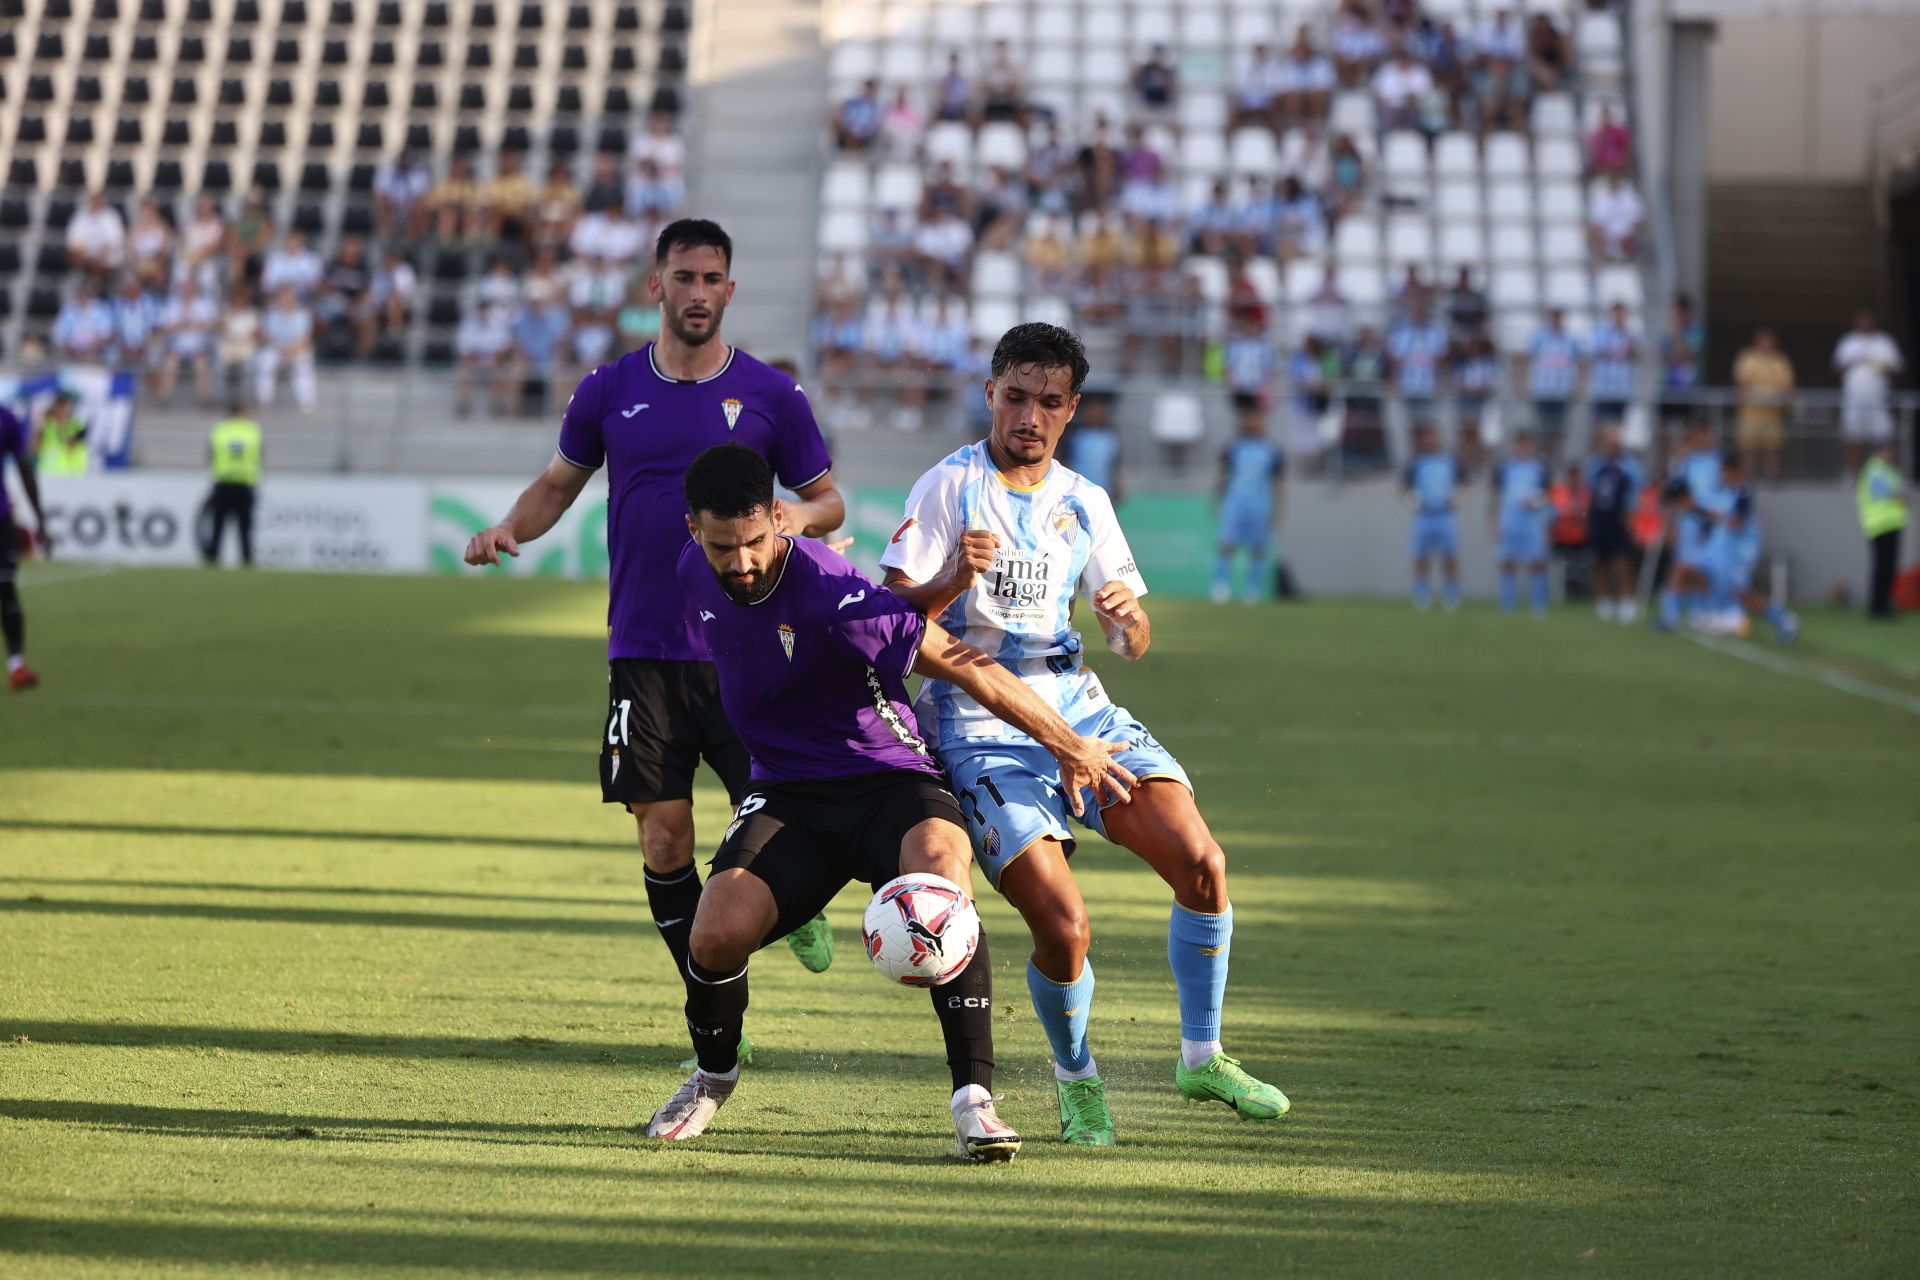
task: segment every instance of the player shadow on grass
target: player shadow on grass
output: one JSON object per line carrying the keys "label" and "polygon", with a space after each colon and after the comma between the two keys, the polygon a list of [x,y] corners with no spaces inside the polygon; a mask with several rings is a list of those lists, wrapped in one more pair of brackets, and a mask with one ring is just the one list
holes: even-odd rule
{"label": "player shadow on grass", "polygon": [[0,1017],[0,1039],[24,1039],[21,1045],[66,1045],[196,1049],[251,1053],[432,1060],[453,1059],[551,1064],[637,1066],[669,1063],[687,1051],[683,1041],[663,1042],[636,1039],[619,1042],[560,1040],[531,1035],[496,1038],[321,1030],[285,1030],[258,1028],[16,1019]]}
{"label": "player shadow on grass", "polygon": [[[450,846],[468,846],[567,852],[633,852],[632,839],[613,836],[603,840],[485,834],[335,830],[290,827],[220,826],[94,821],[64,821],[21,819],[0,819],[0,830],[70,834],[99,834],[134,837],[142,836],[342,842]],[[620,832],[620,836],[630,836],[629,828]]]}
{"label": "player shadow on grass", "polygon": [[0,914],[75,915],[252,922],[281,924],[446,929],[486,932],[518,932],[597,935],[630,938],[639,934],[640,918],[494,915],[209,903],[178,903],[30,897],[0,900]]}
{"label": "player shadow on grass", "polygon": [[560,906],[645,907],[644,895],[636,890],[627,897],[614,896],[588,897],[499,893],[425,887],[374,887],[358,885],[290,884],[88,877],[0,876],[0,885],[66,888],[104,888],[126,890],[180,890],[196,892],[336,897],[429,899],[438,898],[472,901],[527,903]]}

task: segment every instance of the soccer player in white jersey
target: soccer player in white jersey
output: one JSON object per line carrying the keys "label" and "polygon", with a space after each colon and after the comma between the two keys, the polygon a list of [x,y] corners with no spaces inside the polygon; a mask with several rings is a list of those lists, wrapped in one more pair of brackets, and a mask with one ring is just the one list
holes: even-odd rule
{"label": "soccer player in white jersey", "polygon": [[[1167,950],[1178,993],[1182,1043],[1175,1084],[1188,1099],[1224,1102],[1248,1119],[1277,1119],[1290,1106],[1279,1090],[1248,1075],[1222,1048],[1219,1031],[1233,925],[1223,854],[1197,809],[1186,773],[1141,723],[1108,699],[1097,677],[1083,666],[1081,637],[1070,621],[1075,597],[1085,595],[1112,651],[1132,662],[1149,650],[1150,622],[1138,599],[1147,591],[1105,492],[1055,460],[1055,450],[1078,404],[1089,365],[1078,337],[1058,326],[1029,322],[1006,332],[994,352],[985,392],[992,419],[989,437],[955,451],[918,480],[908,499],[906,518],[882,556],[889,586],[958,637],[993,656],[1028,683],[1082,735],[1130,744],[1115,758],[1140,780],[1124,804],[1083,792],[1085,825],[1135,853],[1171,886],[1174,896]],[[1086,907],[1066,862],[1075,847],[1057,766],[1038,743],[998,720],[947,681],[928,680],[914,704],[922,735],[937,750],[970,825],[977,861],[1030,926],[1034,947],[1028,968],[1029,992],[1053,1050],[1063,1138],[1072,1144],[1111,1145],[1115,1128],[1086,1035],[1095,979],[1086,957],[1090,936]]]}

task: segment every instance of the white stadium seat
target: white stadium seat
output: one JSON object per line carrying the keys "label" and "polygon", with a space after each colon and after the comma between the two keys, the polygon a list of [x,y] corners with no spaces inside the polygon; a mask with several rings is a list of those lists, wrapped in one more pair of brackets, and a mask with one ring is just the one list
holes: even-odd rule
{"label": "white stadium seat", "polygon": [[894,40],[886,44],[881,61],[880,77],[890,83],[917,84],[927,78],[927,62],[924,44],[916,40],[909,42]]}
{"label": "white stadium seat", "polygon": [[1496,224],[1492,231],[1490,256],[1492,261],[1500,265],[1531,264],[1536,258],[1533,228],[1529,223]]}
{"label": "white stadium seat", "polygon": [[823,185],[823,202],[830,208],[864,209],[869,202],[869,173],[866,166],[856,161],[837,161],[828,168]]}
{"label": "white stadium seat", "polygon": [[1005,40],[1017,48],[1028,43],[1027,13],[1023,4],[1008,3],[1004,2],[981,7],[980,31],[983,42],[990,46],[994,40]]}
{"label": "white stadium seat", "polygon": [[1584,228],[1572,223],[1544,223],[1541,232],[1541,256],[1549,265],[1587,265],[1589,247]]}
{"label": "white stadium seat", "polygon": [[1203,301],[1211,305],[1223,303],[1228,299],[1230,288],[1229,274],[1225,263],[1216,257],[1196,255],[1187,259],[1183,264],[1183,272],[1198,282],[1200,294]]}
{"label": "white stadium seat", "polygon": [[1019,297],[1022,291],[1023,279],[1021,263],[1016,254],[983,252],[975,256],[972,275],[971,291],[975,299],[1007,299]]}
{"label": "white stadium seat", "polygon": [[820,225],[819,244],[822,251],[830,253],[854,253],[863,251],[867,242],[867,222],[863,211],[829,209],[823,214]]}
{"label": "white stadium seat", "polygon": [[945,49],[968,46],[974,43],[977,28],[976,17],[977,11],[973,6],[961,4],[943,4],[934,9],[933,39],[943,50],[938,66],[939,73],[945,74]]}
{"label": "white stadium seat", "polygon": [[977,163],[990,168],[1020,169],[1025,165],[1027,154],[1026,140],[1019,126],[1010,122],[1001,121],[984,124],[977,138],[974,156]]}
{"label": "white stadium seat", "polygon": [[1478,221],[1482,215],[1482,189],[1478,182],[1442,182],[1437,189],[1434,207],[1436,215],[1444,219]]}
{"label": "white stadium seat", "polygon": [[973,133],[965,123],[958,121],[939,121],[930,126],[924,140],[925,160],[930,167],[946,160],[959,169],[970,164],[973,148]]}
{"label": "white stadium seat", "polygon": [[1238,49],[1245,49],[1257,43],[1276,45],[1276,29],[1271,12],[1263,7],[1254,9],[1236,8],[1229,17],[1229,29],[1233,45]]}
{"label": "white stadium seat", "polygon": [[1438,260],[1449,269],[1464,265],[1477,266],[1487,260],[1486,246],[1479,224],[1468,222],[1449,222],[1441,224]]}
{"label": "white stadium seat", "polygon": [[1162,392],[1155,398],[1149,428],[1155,440],[1164,444],[1191,445],[1204,437],[1205,419],[1203,402],[1197,394],[1186,392]]}
{"label": "white stadium seat", "polygon": [[1333,246],[1335,256],[1342,264],[1377,262],[1381,257],[1381,239],[1378,224],[1364,214],[1354,213],[1342,219],[1335,233]]}
{"label": "white stadium seat", "polygon": [[1263,302],[1270,306],[1278,304],[1283,297],[1283,283],[1278,265],[1273,259],[1263,256],[1256,256],[1246,262],[1245,268],[1248,279]]}
{"label": "white stadium seat", "polygon": [[1178,25],[1172,4],[1149,4],[1135,9],[1131,33],[1132,47],[1142,55],[1155,45],[1173,46],[1176,41]]}
{"label": "white stadium seat", "polygon": [[831,74],[835,80],[858,82],[875,76],[878,72],[879,58],[875,44],[864,40],[846,40],[838,43],[834,46],[830,62]]}
{"label": "white stadium seat", "polygon": [[1492,222],[1531,222],[1533,215],[1533,190],[1530,184],[1524,181],[1509,181],[1489,184],[1487,189],[1488,217]]}
{"label": "white stadium seat", "polygon": [[1080,80],[1087,85],[1105,88],[1121,88],[1129,83],[1132,69],[1124,51],[1118,48],[1094,47],[1085,50],[1081,59]]}
{"label": "white stadium seat", "polygon": [[1178,162],[1183,169],[1190,173],[1197,172],[1209,176],[1222,172],[1229,168],[1227,147],[1222,134],[1217,131],[1189,132],[1183,135],[1178,154]]}
{"label": "white stadium seat", "polygon": [[1529,306],[1503,310],[1495,317],[1495,329],[1497,345],[1502,352],[1512,355],[1525,354],[1529,349],[1534,335],[1540,325],[1540,316]]}
{"label": "white stadium seat", "polygon": [[1424,179],[1428,170],[1428,157],[1426,141],[1421,134],[1410,131],[1394,131],[1385,136],[1381,154],[1381,172],[1389,178],[1417,177]]}
{"label": "white stadium seat", "polygon": [[1599,64],[1617,66],[1621,58],[1623,44],[1620,21],[1616,15],[1602,13],[1589,13],[1582,16],[1576,30],[1576,44],[1581,61],[1593,60]]}
{"label": "white stadium seat", "polygon": [[870,39],[882,31],[881,10],[877,4],[842,3],[829,8],[830,19],[827,25],[828,36],[835,42]]}
{"label": "white stadium seat", "polygon": [[1255,126],[1237,129],[1230,138],[1230,163],[1234,173],[1246,175],[1273,176],[1279,167],[1272,132],[1262,127]]}
{"label": "white stadium seat", "polygon": [[995,342],[1010,329],[1029,317],[1022,314],[1022,308],[1019,302],[1011,299],[975,299],[972,308],[972,332],[975,337],[990,344]]}
{"label": "white stadium seat", "polygon": [[1548,271],[1546,277],[1545,299],[1549,306],[1569,310],[1585,310],[1591,305],[1592,297],[1591,280],[1586,270],[1579,268],[1556,268]]}
{"label": "white stadium seat", "polygon": [[1480,169],[1479,148],[1474,135],[1462,132],[1447,132],[1437,139],[1434,151],[1434,170],[1438,177],[1478,178]]}
{"label": "white stadium seat", "polygon": [[1537,279],[1532,268],[1499,267],[1490,274],[1489,297],[1493,306],[1501,310],[1534,308],[1538,303]]}
{"label": "white stadium seat", "polygon": [[1629,265],[1611,265],[1602,268],[1596,275],[1595,281],[1597,300],[1600,305],[1607,306],[1617,301],[1626,305],[1630,311],[1637,311],[1643,304],[1643,289],[1641,277],[1637,268]]}
{"label": "white stadium seat", "polygon": [[1081,23],[1075,10],[1065,5],[1042,5],[1036,7],[1031,22],[1031,39],[1037,44],[1055,43],[1066,44],[1077,44],[1080,40]]}
{"label": "white stadium seat", "polygon": [[1385,277],[1377,266],[1342,265],[1338,273],[1339,287],[1353,306],[1364,309],[1378,308],[1386,302],[1387,296]]}
{"label": "white stadium seat", "polygon": [[1032,52],[1027,68],[1027,74],[1034,83],[1047,84],[1063,84],[1077,81],[1077,61],[1071,47],[1061,45],[1040,47]]}
{"label": "white stadium seat", "polygon": [[1033,297],[1025,302],[1020,319],[1024,321],[1051,324],[1064,328],[1071,328],[1074,322],[1071,304],[1065,298],[1053,297]]}
{"label": "white stadium seat", "polygon": [[875,176],[872,199],[874,206],[880,209],[897,209],[910,213],[919,206],[923,184],[918,168],[909,164],[890,164],[882,167]]}
{"label": "white stadium seat", "polygon": [[1535,147],[1536,172],[1543,181],[1558,179],[1577,180],[1584,170],[1584,159],[1580,143],[1570,138],[1542,138]]}
{"label": "white stadium seat", "polygon": [[1110,47],[1117,50],[1126,49],[1129,26],[1125,9],[1116,4],[1088,5],[1080,11],[1080,20],[1076,25],[1076,38],[1098,47]]}
{"label": "white stadium seat", "polygon": [[1561,181],[1542,183],[1539,188],[1539,216],[1543,222],[1563,222],[1579,224],[1585,222],[1585,201],[1579,186],[1572,182]]}
{"label": "white stadium seat", "polygon": [[1393,215],[1388,218],[1386,236],[1386,257],[1389,263],[1397,267],[1412,264],[1426,266],[1433,258],[1433,243],[1431,230],[1426,218],[1417,216]]}
{"label": "white stadium seat", "polygon": [[1223,93],[1196,91],[1182,92],[1178,102],[1178,117],[1183,130],[1189,133],[1202,130],[1223,131],[1229,115],[1227,101]]}
{"label": "white stadium seat", "polygon": [[1181,10],[1179,17],[1180,42],[1186,51],[1205,50],[1224,50],[1227,45],[1227,28],[1224,16],[1217,7],[1198,5]]}
{"label": "white stadium seat", "polygon": [[1485,172],[1490,181],[1527,177],[1530,169],[1526,139],[1521,133],[1501,132],[1488,135],[1485,144]]}
{"label": "white stadium seat", "polygon": [[1329,108],[1328,131],[1330,135],[1345,133],[1353,136],[1356,143],[1373,137],[1377,131],[1375,102],[1368,94],[1360,92],[1344,92],[1335,95]]}
{"label": "white stadium seat", "polygon": [[1572,95],[1564,93],[1545,93],[1535,99],[1532,110],[1532,128],[1536,139],[1576,137],[1580,129]]}

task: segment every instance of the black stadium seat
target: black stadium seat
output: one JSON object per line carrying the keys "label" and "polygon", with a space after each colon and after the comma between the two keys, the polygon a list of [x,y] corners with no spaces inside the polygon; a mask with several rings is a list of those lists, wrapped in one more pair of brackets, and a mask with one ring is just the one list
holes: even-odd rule
{"label": "black stadium seat", "polygon": [[43,0],[42,7],[42,14],[43,20],[59,20],[63,21],[72,17],[73,11],[71,0]]}
{"label": "black stadium seat", "polygon": [[459,324],[460,310],[458,297],[448,294],[437,294],[430,299],[427,310],[427,320],[429,324],[441,327],[450,327]]}
{"label": "black stadium seat", "polygon": [[405,148],[410,151],[423,152],[431,152],[434,146],[431,125],[421,122],[408,125],[405,141]]}
{"label": "black stadium seat", "polygon": [[9,198],[0,201],[0,228],[18,229],[27,227],[30,221],[31,211],[27,201]]}
{"label": "black stadium seat", "polygon": [[373,164],[357,163],[352,166],[349,172],[348,190],[358,193],[369,193],[373,188],[377,171]]}
{"label": "black stadium seat", "polygon": [[326,192],[331,184],[328,166],[322,163],[308,162],[303,165],[299,188],[306,192]]}
{"label": "black stadium seat", "polygon": [[205,163],[202,175],[201,190],[223,192],[230,190],[232,186],[231,170],[226,160],[212,159]]}
{"label": "black stadium seat", "polygon": [[423,15],[423,26],[435,28],[446,28],[450,23],[449,7],[445,2],[436,1],[427,5]]}
{"label": "black stadium seat", "polygon": [[[18,275],[23,268],[23,258],[18,245],[11,243],[0,244],[0,279],[9,279]],[[10,291],[0,289],[0,297],[9,296]]]}
{"label": "black stadium seat", "polygon": [[197,81],[190,77],[178,77],[173,80],[169,101],[175,105],[194,105],[198,100]]}
{"label": "black stadium seat", "polygon": [[[261,16],[258,0],[236,0],[231,21],[237,25],[252,25],[260,22]],[[210,0],[195,0],[189,7],[189,16],[192,21],[208,22],[212,20],[212,8]]]}
{"label": "black stadium seat", "polygon": [[[238,106],[245,104],[245,81],[234,78],[224,79],[220,82],[219,101],[221,105]],[[176,85],[184,83],[176,80]],[[191,85],[192,81],[187,81],[186,84]]]}
{"label": "black stadium seat", "polygon": [[135,62],[153,62],[158,60],[159,48],[157,39],[151,35],[136,35],[130,50],[130,59]]}
{"label": "black stadium seat", "polygon": [[629,93],[623,86],[611,85],[607,88],[603,104],[603,115],[624,115],[632,113],[632,105]]}
{"label": "black stadium seat", "polygon": [[564,51],[563,58],[563,68],[570,71],[585,70],[587,65],[587,56],[585,47],[580,45],[568,45]]}
{"label": "black stadium seat", "polygon": [[180,63],[193,64],[203,63],[206,59],[205,39],[197,36],[188,36],[181,39],[176,55],[176,61]]}
{"label": "black stadium seat", "polygon": [[227,63],[235,65],[242,65],[251,63],[253,56],[252,40],[241,35],[229,38],[227,52]]}
{"label": "black stadium seat", "polygon": [[334,0],[330,7],[329,20],[331,25],[343,27],[352,27],[355,23],[354,5],[348,0]]}
{"label": "black stadium seat", "polygon": [[687,33],[691,27],[691,11],[685,4],[675,3],[670,1],[665,10],[662,22],[662,31],[669,33]]}
{"label": "black stadium seat", "polygon": [[16,155],[12,158],[8,172],[8,188],[16,190],[29,190],[38,187],[38,171],[34,160],[30,157]]}
{"label": "black stadium seat", "polygon": [[34,116],[23,116],[16,127],[15,140],[17,144],[36,144],[46,141],[46,123],[44,117]]}
{"label": "black stadium seat", "polygon": [[624,154],[628,146],[628,138],[626,130],[613,126],[601,128],[598,143],[598,151],[607,154]]}
{"label": "black stadium seat", "polygon": [[430,367],[447,367],[455,363],[455,356],[453,344],[443,341],[431,341],[423,345],[421,360],[424,365]]}
{"label": "black stadium seat", "polygon": [[94,33],[87,36],[83,48],[83,59],[87,61],[101,62],[110,61],[112,57],[111,37],[103,33]]}
{"label": "black stadium seat", "polygon": [[438,101],[437,86],[430,81],[416,81],[413,86],[411,98],[411,105],[414,110],[423,111],[437,109]]}
{"label": "black stadium seat", "polygon": [[416,59],[417,67],[438,67],[444,65],[445,55],[444,45],[436,41],[422,42],[419,47]]}
{"label": "black stadium seat", "polygon": [[569,8],[566,26],[569,31],[582,31],[591,29],[593,22],[592,10],[588,5],[580,4],[573,4]]}
{"label": "black stadium seat", "polygon": [[76,77],[73,99],[76,103],[93,104],[101,102],[103,97],[102,86],[99,76],[88,75]]}
{"label": "black stadium seat", "polygon": [[318,237],[325,229],[324,209],[317,205],[301,205],[295,211],[293,222],[294,228],[311,237]]}
{"label": "black stadium seat", "polygon": [[164,124],[162,139],[162,146],[183,148],[190,145],[190,127],[186,119],[170,118]]}
{"label": "black stadium seat", "polygon": [[580,151],[579,132],[575,127],[562,125],[555,127],[549,135],[548,150],[555,155],[569,155]]}
{"label": "black stadium seat", "polygon": [[94,132],[91,118],[86,116],[73,116],[69,118],[65,140],[68,145],[91,145],[94,140]]}
{"label": "black stadium seat", "polygon": [[117,0],[95,0],[92,10],[92,20],[97,23],[106,23],[116,21],[121,14]]}
{"label": "black stadium seat", "polygon": [[278,164],[272,161],[263,160],[254,162],[252,172],[252,185],[257,191],[277,191],[281,188],[280,171]]}
{"label": "black stadium seat", "polygon": [[117,191],[132,191],[137,184],[135,171],[132,161],[125,159],[110,159],[107,167],[104,185],[109,189]]}
{"label": "black stadium seat", "polygon": [[379,151],[384,148],[383,131],[378,121],[362,121],[358,127],[355,146],[361,150]]}
{"label": "black stadium seat", "polygon": [[142,0],[140,12],[140,21],[148,23],[163,23],[167,21],[167,0]]}
{"label": "black stadium seat", "polygon": [[363,109],[384,109],[390,105],[390,98],[387,82],[383,80],[369,80],[366,85],[363,95]]}
{"label": "black stadium seat", "polygon": [[262,122],[257,142],[258,147],[265,149],[275,149],[284,148],[287,144],[286,123],[282,120],[267,120]]}
{"label": "black stadium seat", "polygon": [[630,46],[621,45],[613,48],[610,64],[610,71],[619,74],[631,74],[636,70],[637,61],[634,49]]}
{"label": "black stadium seat", "polygon": [[633,32],[641,29],[641,25],[638,6],[624,5],[615,10],[614,30],[621,32]]}
{"label": "black stadium seat", "polygon": [[266,104],[276,107],[287,107],[294,104],[294,84],[289,80],[276,79],[269,82]]}
{"label": "black stadium seat", "polygon": [[44,75],[30,75],[28,81],[26,100],[33,102],[51,102],[56,97],[52,77]]}
{"label": "black stadium seat", "polygon": [[26,312],[28,316],[37,319],[51,319],[57,315],[61,304],[60,292],[56,289],[37,286],[30,291]]}
{"label": "black stadium seat", "polygon": [[679,91],[674,87],[667,84],[656,87],[649,105],[650,112],[674,117],[678,116],[683,105]]}
{"label": "black stadium seat", "polygon": [[238,132],[237,121],[231,118],[216,118],[212,122],[212,128],[209,144],[213,149],[230,149],[238,146]]}
{"label": "black stadium seat", "polygon": [[123,86],[122,99],[123,104],[143,105],[151,101],[149,80],[143,76],[134,76],[126,79]]}
{"label": "black stadium seat", "polygon": [[285,0],[281,14],[281,22],[283,26],[297,26],[304,25],[308,19],[308,11],[305,0]]}
{"label": "black stadium seat", "polygon": [[78,206],[75,200],[63,196],[49,200],[46,206],[44,225],[49,228],[64,229],[72,218]]}
{"label": "black stadium seat", "polygon": [[539,46],[532,44],[519,44],[516,49],[514,64],[515,68],[521,70],[537,70],[539,65]]}
{"label": "black stadium seat", "polygon": [[140,146],[143,140],[142,121],[137,117],[130,117],[117,120],[114,141],[116,146]]}
{"label": "black stadium seat", "polygon": [[309,126],[307,144],[308,150],[330,150],[335,144],[335,132],[333,124],[329,121],[312,121]]}
{"label": "black stadium seat", "polygon": [[509,125],[503,129],[499,148],[503,152],[516,152],[524,154],[532,148],[531,133],[527,127],[520,125]]}
{"label": "black stadium seat", "polygon": [[477,83],[470,83],[462,86],[459,99],[459,108],[463,111],[484,111],[486,104],[484,87]]}
{"label": "black stadium seat", "polygon": [[60,61],[64,56],[64,43],[59,32],[43,32],[39,37],[36,50],[36,59],[45,62]]}
{"label": "black stadium seat", "polygon": [[371,209],[363,204],[350,204],[344,209],[340,228],[343,234],[371,235],[374,231],[375,227]]}
{"label": "black stadium seat", "polygon": [[339,81],[330,79],[325,79],[316,82],[314,104],[318,108],[338,108],[343,104]]}
{"label": "black stadium seat", "polygon": [[556,113],[564,115],[578,115],[584,111],[580,87],[576,84],[562,84],[558,90],[556,100]]}
{"label": "black stadium seat", "polygon": [[184,187],[184,176],[181,164],[176,160],[161,160],[156,162],[150,187],[157,191],[176,192]]}
{"label": "black stadium seat", "polygon": [[496,6],[492,3],[477,3],[472,6],[470,17],[470,25],[476,29],[491,29],[497,25],[497,15]]}
{"label": "black stadium seat", "polygon": [[349,60],[348,44],[343,40],[328,40],[323,45],[321,62],[325,65],[332,66],[345,65]]}
{"label": "black stadium seat", "polygon": [[376,25],[387,27],[396,27],[403,24],[403,15],[401,5],[395,0],[383,0],[378,5],[376,13]]}
{"label": "black stadium seat", "polygon": [[84,161],[78,157],[67,157],[60,161],[57,176],[57,184],[62,187],[76,190],[87,188],[89,182]]}
{"label": "black stadium seat", "polygon": [[520,30],[540,30],[544,24],[544,11],[542,5],[535,3],[522,3],[518,24]]}
{"label": "black stadium seat", "polygon": [[281,38],[276,41],[274,59],[275,65],[296,65],[300,62],[301,54],[300,41],[292,38]]}
{"label": "black stadium seat", "polygon": [[470,69],[485,69],[492,66],[491,47],[488,43],[476,41],[469,44],[466,60],[466,66]]}
{"label": "black stadium seat", "polygon": [[481,150],[481,138],[477,126],[469,125],[461,125],[456,128],[453,149],[456,154],[470,155]]}
{"label": "black stadium seat", "polygon": [[510,86],[507,110],[511,113],[528,113],[534,111],[534,102],[531,85],[517,83]]}
{"label": "black stadium seat", "polygon": [[64,243],[42,244],[38,252],[36,266],[37,274],[47,277],[61,277],[68,273],[70,265]]}
{"label": "black stadium seat", "polygon": [[369,57],[370,65],[379,66],[390,66],[396,64],[396,48],[394,42],[389,40],[379,40],[372,44]]}
{"label": "black stadium seat", "polygon": [[686,72],[686,58],[684,46],[676,44],[666,44],[661,47],[657,64],[657,72],[663,76],[677,75]]}

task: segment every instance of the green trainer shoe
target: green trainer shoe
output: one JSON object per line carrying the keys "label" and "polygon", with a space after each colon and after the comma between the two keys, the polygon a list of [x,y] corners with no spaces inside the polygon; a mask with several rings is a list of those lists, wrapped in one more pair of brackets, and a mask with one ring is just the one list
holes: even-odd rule
{"label": "green trainer shoe", "polygon": [[1243,1120],[1272,1120],[1284,1115],[1290,1109],[1290,1102],[1278,1089],[1251,1076],[1241,1069],[1239,1061],[1222,1053],[1216,1053],[1199,1069],[1188,1069],[1182,1060],[1176,1066],[1175,1080],[1180,1093],[1189,1100],[1203,1102],[1220,1101],[1234,1109]]}
{"label": "green trainer shoe", "polygon": [[1113,1120],[1105,1099],[1104,1083],[1097,1074],[1080,1080],[1070,1081],[1056,1080],[1062,1140],[1073,1145],[1103,1146],[1114,1145],[1116,1141]]}
{"label": "green trainer shoe", "polygon": [[787,936],[786,941],[803,966],[811,972],[820,973],[828,969],[834,957],[834,942],[832,930],[823,912]]}
{"label": "green trainer shoe", "polygon": [[[738,1064],[743,1065],[749,1065],[752,1061],[752,1044],[749,1037],[743,1032],[738,1045]],[[698,1068],[698,1057],[690,1057],[679,1064],[682,1070],[692,1071]]]}

